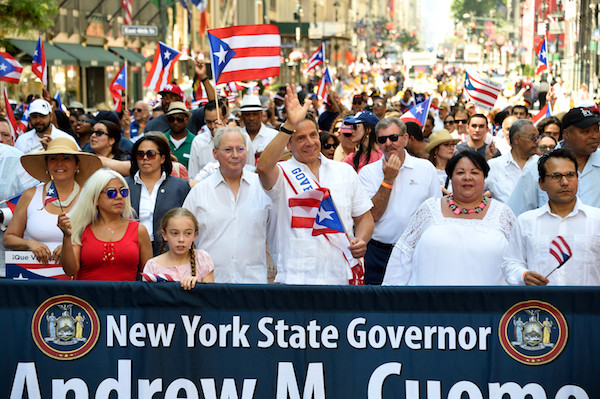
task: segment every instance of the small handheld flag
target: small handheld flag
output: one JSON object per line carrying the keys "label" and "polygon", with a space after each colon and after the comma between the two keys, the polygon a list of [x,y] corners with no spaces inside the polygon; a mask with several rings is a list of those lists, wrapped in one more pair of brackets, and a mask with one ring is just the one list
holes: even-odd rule
{"label": "small handheld flag", "polygon": [[425,124],[431,103],[431,96],[423,102],[419,103],[412,107],[399,118],[404,122],[412,122],[416,123],[420,126],[423,127]]}
{"label": "small handheld flag", "polygon": [[32,70],[35,75],[40,79],[45,87],[47,86],[48,82],[48,70],[45,53],[43,42],[40,36],[39,37],[32,61]]}
{"label": "small handheld flag", "polygon": [[464,92],[469,99],[475,103],[475,105],[483,109],[490,111],[492,110],[502,89],[502,85],[489,79],[483,77],[471,71],[465,73]]}
{"label": "small handheld flag", "polygon": [[172,71],[175,64],[181,55],[180,52],[166,45],[165,43],[159,42],[153,61],[151,69],[143,86],[148,88],[156,92],[160,92],[164,87],[165,85],[169,83]]}
{"label": "small handheld flag", "polygon": [[[59,199],[57,191],[55,187],[54,181],[51,181],[47,191],[46,194],[44,201],[44,206],[48,205],[47,204]],[[62,211],[62,207],[61,205],[61,209]]]}
{"label": "small handheld flag", "polygon": [[564,265],[572,256],[572,252],[570,247],[562,236],[558,236],[551,242],[549,251],[551,255],[556,259],[559,264],[545,277],[548,277],[555,271]]}
{"label": "small handheld flag", "polygon": [[328,86],[332,84],[332,81],[328,67],[326,67],[324,71],[323,75],[319,84],[318,89],[317,95],[325,101],[325,98],[327,91]]}
{"label": "small handheld flag", "polygon": [[167,274],[161,274],[145,273],[141,273],[141,277],[142,281],[147,282],[173,282],[174,280],[172,276]]}
{"label": "small handheld flag", "polygon": [[9,54],[5,52],[0,52],[0,81],[4,81],[10,83],[19,84],[20,78],[23,68],[20,63]]}
{"label": "small handheld flag", "polygon": [[122,107],[122,93],[127,90],[127,63],[126,61],[109,86],[109,90],[113,99],[114,108],[118,112],[120,112]]}
{"label": "small handheld flag", "polygon": [[323,63],[325,60],[325,45],[323,42],[318,48],[311,56],[308,61],[308,65],[306,71],[304,72],[308,72],[314,68],[318,65]]}
{"label": "small handheld flag", "polygon": [[536,71],[536,75],[541,73],[545,70],[550,71],[549,66],[547,48],[547,41],[545,36],[544,38],[536,48],[536,53],[538,54],[539,60],[538,65]]}

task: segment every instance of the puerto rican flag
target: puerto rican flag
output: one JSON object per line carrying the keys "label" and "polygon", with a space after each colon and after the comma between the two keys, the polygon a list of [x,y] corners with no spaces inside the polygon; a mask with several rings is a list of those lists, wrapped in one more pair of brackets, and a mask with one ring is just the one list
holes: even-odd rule
{"label": "puerto rican flag", "polygon": [[328,67],[326,67],[324,71],[323,75],[319,83],[317,94],[320,98],[322,98],[326,103],[327,99],[327,89],[332,83],[332,81],[330,73]]}
{"label": "puerto rican flag", "polygon": [[530,119],[536,126],[541,120],[547,117],[552,115],[552,111],[551,107],[549,103],[546,103],[544,107],[542,107],[538,113]]}
{"label": "puerto rican flag", "polygon": [[122,93],[127,90],[127,63],[126,61],[109,86],[109,90],[113,99],[114,109],[118,112],[120,112],[122,107]]}
{"label": "puerto rican flag", "polygon": [[304,72],[308,72],[313,69],[318,65],[324,62],[325,60],[325,45],[323,42],[318,48],[311,56],[308,61],[308,65],[306,71]]}
{"label": "puerto rican flag", "polygon": [[20,194],[12,197],[5,200],[6,204],[10,210],[14,213],[18,202],[22,194],[23,193]]}
{"label": "puerto rican flag", "polygon": [[181,55],[180,52],[166,45],[165,43],[159,42],[153,61],[152,67],[143,86],[148,88],[156,92],[160,92],[164,87],[165,85],[169,83],[172,71],[175,64]]}
{"label": "puerto rican flag", "polygon": [[16,280],[38,280],[42,279],[49,280],[71,280],[71,277],[66,275],[61,265],[56,263],[43,264],[38,261],[33,253],[29,251],[6,251],[6,278]]}
{"label": "puerto rican flag", "polygon": [[216,84],[238,81],[261,79],[279,75],[281,60],[281,38],[277,26],[267,24],[263,25],[246,25],[208,30],[208,34],[213,72]]}
{"label": "puerto rican flag", "polygon": [[348,248],[351,244],[329,192],[327,188],[318,187],[318,188],[306,191],[294,197],[289,199],[289,205],[292,212],[291,228],[312,228],[312,235],[315,236],[323,235],[326,240],[341,251],[348,265],[348,276],[350,285],[364,285],[364,272],[362,264],[356,259],[352,255]]}
{"label": "puerto rican flag", "polygon": [[23,68],[21,64],[14,58],[9,54],[5,52],[0,52],[0,81],[4,81],[10,83],[18,84],[20,80],[21,75]]}
{"label": "puerto rican flag", "polygon": [[547,44],[546,36],[539,44],[536,48],[536,52],[539,56],[539,60],[538,65],[536,70],[536,74],[541,74],[545,70],[550,71],[548,59]]}
{"label": "puerto rican flag", "polygon": [[45,87],[47,86],[48,82],[48,69],[43,42],[40,36],[39,37],[32,61],[32,70],[35,75],[40,79]]}
{"label": "puerto rican flag", "polygon": [[14,116],[13,110],[10,103],[9,102],[6,88],[4,88],[4,103],[10,130],[14,140],[16,140],[18,135],[19,134],[23,132],[22,131],[18,134],[19,130],[16,120]]}
{"label": "puerto rican flag", "polygon": [[191,0],[191,1],[200,12],[200,22],[199,33],[201,37],[204,33],[205,33],[208,26],[207,0]]}
{"label": "puerto rican flag", "polygon": [[20,121],[18,123],[17,130],[17,134],[19,135],[27,131],[27,128],[29,124],[29,107],[29,103],[23,114]]}
{"label": "puerto rican flag", "polygon": [[50,185],[47,191],[44,201],[44,206],[45,206],[55,200],[59,199],[55,185],[53,181],[51,181]]}
{"label": "puerto rican flag", "polygon": [[551,242],[549,251],[552,256],[557,260],[559,264],[557,267],[558,269],[572,257],[572,252],[570,247],[562,236],[558,236]]}
{"label": "puerto rican flag", "polygon": [[468,71],[465,75],[464,87],[464,91],[467,96],[467,98],[474,102],[476,106],[489,111],[492,110],[502,89],[502,85],[489,79],[483,77],[472,71]]}
{"label": "puerto rican flag", "polygon": [[431,102],[432,97],[430,97],[422,102],[417,104],[404,113],[400,118],[404,122],[412,122],[416,123],[420,126],[423,127],[427,118],[428,113],[430,108]]}
{"label": "puerto rican flag", "polygon": [[141,280],[144,282],[171,282],[175,281],[171,275],[167,274],[161,274],[145,273],[141,273]]}

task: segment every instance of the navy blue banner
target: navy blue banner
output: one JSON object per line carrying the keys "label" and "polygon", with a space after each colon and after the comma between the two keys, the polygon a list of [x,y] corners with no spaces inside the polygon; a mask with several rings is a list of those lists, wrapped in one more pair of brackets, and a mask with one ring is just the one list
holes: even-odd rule
{"label": "navy blue banner", "polygon": [[508,399],[579,399],[600,397],[596,357],[600,352],[600,342],[595,333],[600,330],[600,288],[424,288],[263,286],[206,284],[186,293],[177,283],[110,283],[31,281],[0,281],[0,398],[204,398],[208,399],[295,398]]}

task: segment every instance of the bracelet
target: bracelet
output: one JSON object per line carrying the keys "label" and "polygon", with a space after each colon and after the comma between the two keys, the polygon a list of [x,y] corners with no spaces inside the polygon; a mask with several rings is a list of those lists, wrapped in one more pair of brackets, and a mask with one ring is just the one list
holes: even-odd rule
{"label": "bracelet", "polygon": [[295,130],[290,130],[285,128],[283,123],[282,125],[280,125],[279,131],[285,133],[289,135],[293,135],[295,132]]}
{"label": "bracelet", "polygon": [[382,186],[386,188],[391,189],[393,188],[393,184],[388,184],[382,181],[381,186]]}
{"label": "bracelet", "polygon": [[201,82],[204,82],[210,79],[209,78],[208,76],[203,79],[201,79]]}
{"label": "bracelet", "polygon": [[526,274],[530,271],[529,270],[525,270],[527,271],[523,272],[522,277],[522,279],[525,283],[525,278]]}

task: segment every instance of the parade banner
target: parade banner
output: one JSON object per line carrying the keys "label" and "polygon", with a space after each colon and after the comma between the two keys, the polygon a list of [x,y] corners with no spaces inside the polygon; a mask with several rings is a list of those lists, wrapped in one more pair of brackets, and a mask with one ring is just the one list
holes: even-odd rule
{"label": "parade banner", "polygon": [[594,334],[600,327],[600,288],[552,288],[476,287],[472,288],[328,287],[202,284],[187,292],[176,283],[107,283],[64,281],[18,281],[0,280],[0,341],[2,357],[0,364],[0,398],[167,398],[246,399],[255,398],[298,399],[321,398],[482,399],[577,399],[600,398],[595,356],[600,352],[600,342]]}

